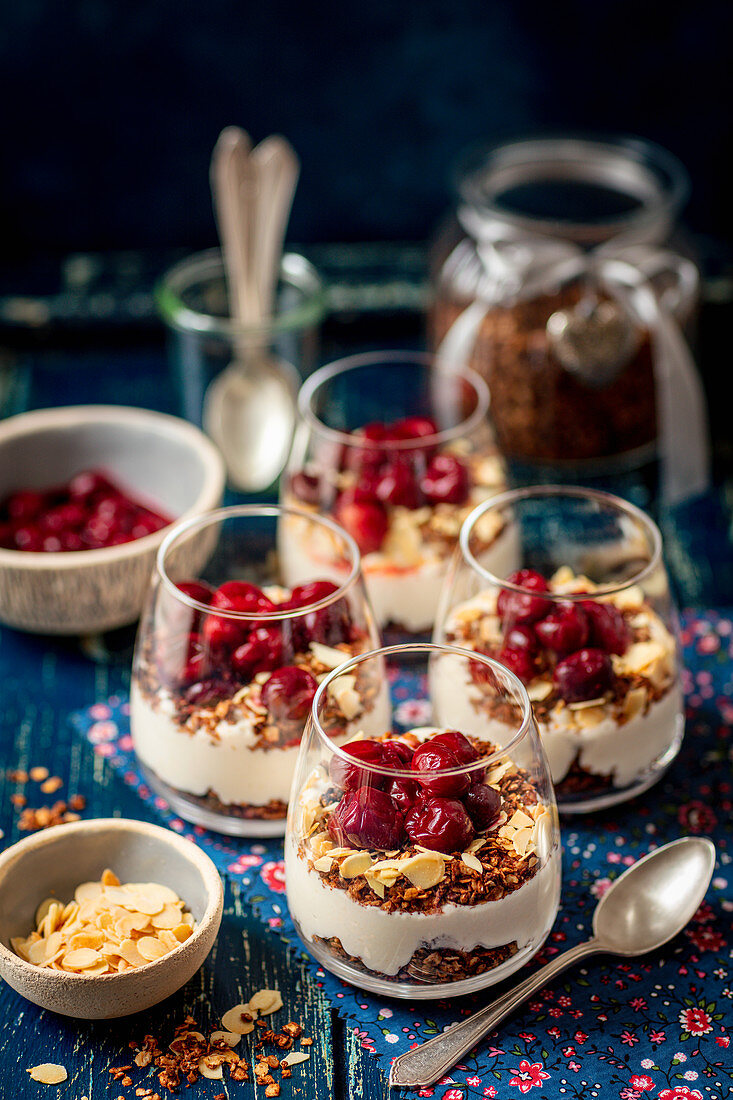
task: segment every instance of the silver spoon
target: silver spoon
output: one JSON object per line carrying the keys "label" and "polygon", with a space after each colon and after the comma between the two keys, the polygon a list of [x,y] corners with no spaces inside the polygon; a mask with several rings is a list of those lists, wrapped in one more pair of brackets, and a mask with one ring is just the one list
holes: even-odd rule
{"label": "silver spoon", "polygon": [[235,347],[236,358],[211,382],[204,397],[203,424],[224,455],[230,481],[238,488],[248,491],[264,490],[278,476],[286,460],[295,423],[295,403],[299,377],[294,367],[268,351],[268,326],[274,313],[274,298],[286,226],[299,171],[298,159],[286,139],[273,134],[252,151],[249,136],[237,127],[227,127],[219,137],[212,159],[212,187],[223,252],[232,320],[251,331]]}
{"label": "silver spoon", "polygon": [[558,956],[515,988],[465,1020],[454,1025],[440,1035],[397,1057],[391,1066],[389,1086],[419,1087],[431,1085],[447,1072],[488,1033],[494,1029],[522,1003],[567,968],[594,954],[607,953],[629,957],[655,950],[677,935],[692,917],[704,898],[715,864],[715,847],[710,840],[698,837],[684,837],[651,852],[618,878],[599,902],[593,917],[593,937]]}
{"label": "silver spoon", "polygon": [[609,299],[599,300],[590,292],[573,308],[554,312],[547,321],[546,330],[551,349],[563,367],[585,384],[594,388],[604,388],[615,380],[637,350],[640,340],[639,332],[615,300]]}

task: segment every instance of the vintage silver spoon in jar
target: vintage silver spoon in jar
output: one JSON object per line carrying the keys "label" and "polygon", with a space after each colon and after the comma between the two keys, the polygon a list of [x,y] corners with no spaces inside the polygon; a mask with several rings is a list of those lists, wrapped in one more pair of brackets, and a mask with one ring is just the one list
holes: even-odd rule
{"label": "vintage silver spoon in jar", "polygon": [[617,879],[600,901],[594,913],[592,938],[559,955],[520,984],[468,1018],[454,1025],[440,1035],[397,1057],[392,1064],[389,1080],[390,1086],[422,1087],[431,1085],[447,1072],[486,1035],[527,999],[565,969],[597,953],[606,953],[629,957],[643,954],[661,947],[681,931],[693,916],[705,896],[715,866],[715,846],[706,838],[688,836],[658,848],[640,860]]}
{"label": "vintage silver spoon in jar", "polygon": [[236,126],[223,130],[212,155],[211,182],[222,248],[232,320],[242,332],[235,340],[235,358],[210,384],[204,397],[203,424],[224,455],[231,484],[244,491],[259,491],[271,484],[281,471],[287,457],[295,421],[295,404],[299,378],[294,366],[272,353],[270,349],[277,283],[285,232],[299,171],[299,162],[287,140],[274,134],[253,150],[248,135]]}

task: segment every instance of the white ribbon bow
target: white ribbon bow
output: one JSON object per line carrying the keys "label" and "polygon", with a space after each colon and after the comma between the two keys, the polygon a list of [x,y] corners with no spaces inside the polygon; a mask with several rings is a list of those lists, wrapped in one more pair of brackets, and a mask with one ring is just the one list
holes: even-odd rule
{"label": "white ribbon bow", "polygon": [[[674,253],[656,248],[653,242],[659,232],[659,224],[650,225],[647,234],[637,228],[632,239],[618,237],[588,252],[561,239],[530,235],[499,219],[491,220],[464,206],[458,216],[473,241],[460,243],[448,259],[445,270],[460,293],[462,288],[474,299],[449,328],[435,355],[447,368],[468,365],[481,323],[492,307],[501,301],[527,299],[548,293],[574,279],[587,275],[622,302],[633,318],[649,331],[654,355],[662,502],[669,507],[706,491],[710,481],[710,460],[706,405],[703,389],[686,341],[675,316],[686,312],[697,291],[698,275],[695,265]],[[664,274],[674,276],[673,282],[658,295],[651,280]]]}

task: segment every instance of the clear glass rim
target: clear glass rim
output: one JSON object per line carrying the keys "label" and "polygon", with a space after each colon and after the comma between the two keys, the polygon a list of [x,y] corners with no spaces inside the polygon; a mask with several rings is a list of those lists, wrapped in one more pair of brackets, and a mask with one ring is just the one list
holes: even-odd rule
{"label": "clear glass rim", "polygon": [[[189,518],[173,527],[161,544],[156,555],[155,571],[162,584],[178,601],[199,612],[236,621],[256,621],[264,624],[300,618],[304,615],[329,606],[345,596],[353,587],[361,575],[361,559],[357,544],[349,534],[329,518],[287,505],[267,504],[246,504],[224,507]],[[182,592],[168,574],[165,564],[166,556],[178,539],[197,530],[232,519],[257,517],[261,518],[272,517],[279,518],[284,516],[291,516],[304,519],[326,528],[341,539],[352,555],[352,565],[348,576],[335,592],[324,598],[294,609],[270,612],[237,611],[215,608],[196,600]]]}
{"label": "clear glass rim", "polygon": [[517,696],[516,704],[522,708],[522,719],[518,729],[507,744],[495,752],[472,763],[429,772],[431,777],[463,775],[486,769],[491,763],[507,755],[527,734],[533,726],[534,718],[527,690],[517,676],[499,662],[485,654],[451,645],[427,643],[406,643],[378,648],[355,656],[333,670],[321,681],[314,697],[311,710],[311,721],[320,739],[328,750],[348,764],[373,773],[392,778],[417,777],[409,768],[391,768],[356,760],[333,740],[323,728],[318,715],[319,706],[331,683],[339,677],[348,673],[362,663],[375,658],[401,657],[404,653],[450,654],[483,664],[509,681]]}
{"label": "clear glass rim", "polygon": [[[482,378],[471,367],[447,368],[439,366],[435,357],[429,353],[393,350],[362,353],[335,360],[316,371],[303,383],[298,398],[298,409],[301,416],[320,436],[344,445],[368,449],[403,452],[439,445],[473,432],[485,419],[488,413],[490,402],[489,388]],[[419,366],[441,372],[448,378],[462,379],[471,385],[476,395],[477,403],[476,409],[460,424],[433,434],[415,439],[387,441],[369,441],[328,426],[313,412],[312,403],[315,395],[322,386],[338,375],[357,370],[362,367],[381,364],[388,366],[399,362]]]}
{"label": "clear glass rim", "polygon": [[[466,563],[493,586],[524,595],[539,596],[550,601],[576,601],[619,593],[639,583],[657,569],[661,560],[662,538],[659,528],[646,513],[631,503],[604,491],[576,486],[546,485],[510,490],[492,497],[478,505],[465,520],[459,536],[460,549]],[[623,513],[637,522],[645,531],[650,540],[652,552],[650,561],[631,577],[620,583],[598,585],[592,593],[540,593],[496,576],[479,563],[470,548],[469,541],[476,523],[489,510],[500,510],[524,500],[551,497],[562,497],[592,501]]]}
{"label": "clear glass rim", "polygon": [[[659,219],[674,217],[683,206],[690,192],[689,176],[683,164],[669,151],[653,142],[633,135],[613,134],[566,133],[523,137],[497,144],[481,143],[469,148],[459,159],[453,173],[454,187],[462,201],[490,217],[530,231],[581,240],[607,236]],[[547,180],[547,167],[556,164],[555,179],[573,179],[610,188],[637,200],[639,205],[633,210],[593,220],[563,220],[516,211],[499,204],[498,199],[512,185]],[[497,178],[494,189],[486,188],[493,172]],[[514,176],[502,185],[499,178],[505,173]],[[566,167],[567,177],[557,169]]]}
{"label": "clear glass rim", "polygon": [[156,285],[153,296],[163,321],[179,331],[216,336],[230,340],[262,338],[270,334],[302,329],[319,324],[327,310],[326,293],[320,277],[314,266],[300,253],[287,252],[283,255],[280,270],[280,279],[300,292],[304,299],[299,304],[258,326],[243,326],[234,322],[229,318],[201,312],[193,309],[184,302],[182,295],[189,288],[205,280],[217,277],[226,278],[220,249],[210,249],[184,258],[166,271]]}

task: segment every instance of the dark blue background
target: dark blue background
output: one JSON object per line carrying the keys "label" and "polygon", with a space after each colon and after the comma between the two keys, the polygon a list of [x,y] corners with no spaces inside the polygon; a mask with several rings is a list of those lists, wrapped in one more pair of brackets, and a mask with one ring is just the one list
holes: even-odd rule
{"label": "dark blue background", "polygon": [[473,141],[558,128],[633,132],[654,139],[678,154],[692,173],[694,190],[687,223],[724,241],[733,238],[729,177],[723,166],[732,153],[730,116],[733,6],[713,0],[658,6],[634,0],[577,0],[547,3],[480,0],[372,0],[368,5],[350,0],[211,0],[203,4],[182,0],[5,0],[0,18],[0,89],[4,114],[0,147],[0,230],[5,258],[82,249],[206,246],[215,240],[206,169],[218,131],[229,122],[244,125],[256,140],[275,130],[286,133],[301,155],[303,171],[289,236],[300,242],[379,239],[423,239],[449,202],[449,168],[457,153]]}

